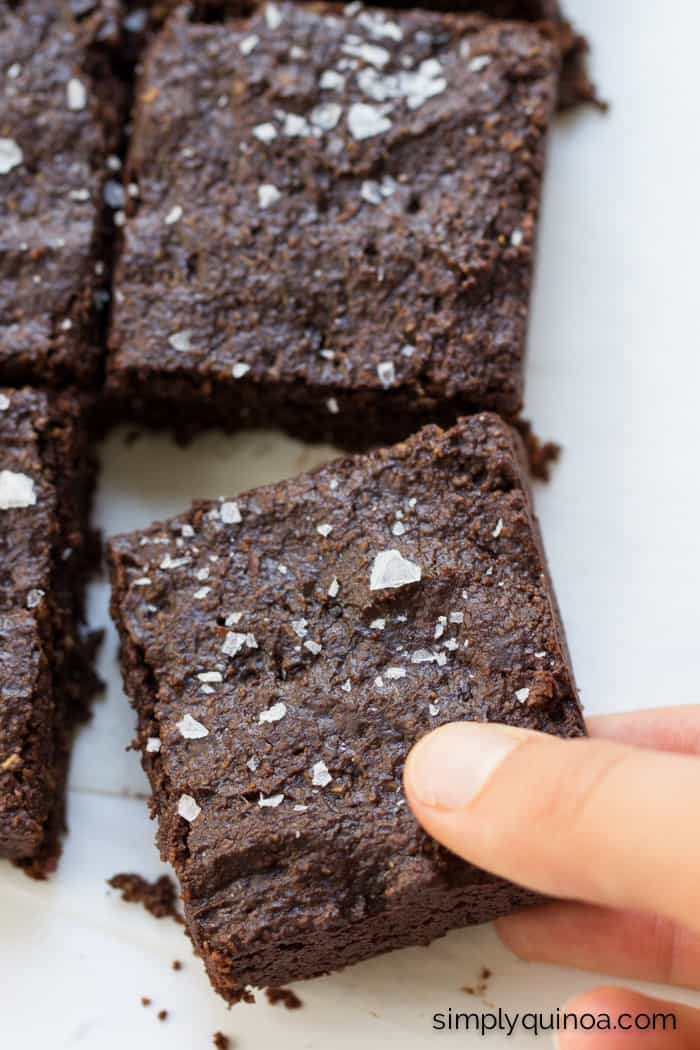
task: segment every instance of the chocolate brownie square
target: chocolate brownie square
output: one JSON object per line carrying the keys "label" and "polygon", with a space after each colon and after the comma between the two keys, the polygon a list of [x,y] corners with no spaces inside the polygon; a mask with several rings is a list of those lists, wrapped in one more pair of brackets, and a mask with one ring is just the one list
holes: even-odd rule
{"label": "chocolate brownie square", "polygon": [[417,826],[402,796],[402,768],[408,751],[421,734],[454,720],[495,720],[567,736],[584,732],[575,685],[528,490],[522,445],[516,433],[493,414],[465,418],[447,432],[431,425],[406,442],[225,501],[197,504],[185,515],[112,542],[113,615],[120,631],[125,686],[137,709],[143,762],[152,784],[160,850],[179,875],[189,932],[216,988],[230,1003],[248,996],[248,986],[274,986],[323,973],[389,949],[428,942],[453,927],[490,920],[534,899],[529,892],[469,866],[430,840]]}
{"label": "chocolate brownie square", "polygon": [[192,24],[183,10],[172,17],[149,51],[139,90],[126,179],[138,186],[116,272],[107,387],[128,411],[156,422],[182,420],[207,425],[276,425],[307,437],[330,437],[346,446],[361,447],[405,436],[427,420],[451,422],[459,414],[485,407],[513,416],[521,405],[523,360],[547,129],[555,100],[559,57],[556,48],[530,25],[415,11],[357,10],[325,5],[269,4],[248,20]]}
{"label": "chocolate brownie square", "polygon": [[72,730],[85,716],[97,682],[91,667],[95,639],[82,636],[84,582],[94,561],[95,545],[86,525],[95,468],[81,424],[85,406],[70,394],[51,400],[43,391],[0,389],[0,855],[20,862],[34,875],[44,875],[56,865],[64,813],[64,788]]}
{"label": "chocolate brownie square", "polygon": [[[114,75],[112,57],[118,25],[97,3],[88,4],[88,14],[76,18],[69,0],[0,0],[0,226],[3,244],[0,253],[0,383],[63,384],[72,380],[87,384],[95,379],[100,369],[100,314],[107,302],[105,191],[110,177],[107,159],[118,143],[124,90]],[[121,184],[113,181],[112,192],[122,194]]]}

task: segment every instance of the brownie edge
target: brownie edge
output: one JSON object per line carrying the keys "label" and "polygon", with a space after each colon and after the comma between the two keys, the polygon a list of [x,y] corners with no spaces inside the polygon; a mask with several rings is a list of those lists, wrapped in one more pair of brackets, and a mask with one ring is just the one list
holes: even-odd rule
{"label": "brownie edge", "polygon": [[269,987],[319,975],[391,949],[427,943],[455,927],[484,922],[536,900],[531,892],[468,865],[432,841],[417,825],[402,796],[404,758],[417,739],[440,724],[460,720],[498,721],[570,737],[585,732],[573,674],[531,504],[520,438],[496,416],[484,414],[463,419],[448,432],[433,425],[393,448],[334,462],[318,471],[224,501],[199,503],[178,518],[112,541],[113,615],[120,633],[125,687],[137,710],[143,763],[151,782],[161,855],[173,864],[181,885],[188,931],[217,991],[230,1002],[250,998],[250,987]]}

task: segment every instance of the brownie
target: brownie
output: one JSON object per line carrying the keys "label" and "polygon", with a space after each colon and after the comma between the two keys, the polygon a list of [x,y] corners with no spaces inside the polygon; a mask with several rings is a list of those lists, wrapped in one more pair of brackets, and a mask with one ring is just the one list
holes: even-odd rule
{"label": "brownie", "polygon": [[523,359],[547,128],[555,100],[559,57],[556,48],[530,25],[418,11],[383,12],[290,4],[267,6],[249,19],[215,24],[189,22],[186,9],[175,13],[149,50],[140,84],[126,177],[140,192],[131,205],[116,273],[107,388],[126,412],[156,423],[189,422],[201,425],[276,425],[307,438],[326,438],[356,448],[404,437],[425,421],[452,422],[458,414],[486,407],[513,416],[521,405]]}
{"label": "brownie", "polygon": [[86,525],[95,468],[82,427],[85,406],[74,396],[68,394],[51,399],[42,391],[1,389],[0,394],[0,855],[21,861],[32,874],[44,875],[55,866],[64,819],[64,790],[71,735],[76,724],[84,718],[97,683],[91,667],[95,639],[82,634],[84,583],[95,558],[95,543]]}
{"label": "brownie", "polygon": [[402,768],[409,748],[428,730],[455,720],[495,720],[567,736],[581,735],[583,724],[569,659],[528,490],[520,437],[495,415],[483,414],[464,419],[448,432],[431,425],[401,445],[337,462],[309,474],[225,501],[198,503],[181,517],[112,541],[113,615],[121,634],[124,683],[139,715],[138,738],[151,784],[161,855],[173,864],[182,888],[187,926],[215,987],[230,1002],[249,997],[248,987],[272,987],[320,974],[395,947],[427,943],[451,928],[490,920],[534,899],[529,892],[470,866],[437,845],[416,824],[402,795]]}
{"label": "brownie", "polygon": [[[3,98],[0,107],[0,226],[3,232],[0,260],[0,383],[64,385],[69,382],[90,383],[98,376],[101,360],[101,317],[107,305],[109,210],[105,202],[123,191],[108,167],[108,159],[119,142],[124,91],[113,70],[119,25],[115,3],[78,0],[0,0],[0,81]],[[86,13],[79,18],[72,12],[83,9]]]}

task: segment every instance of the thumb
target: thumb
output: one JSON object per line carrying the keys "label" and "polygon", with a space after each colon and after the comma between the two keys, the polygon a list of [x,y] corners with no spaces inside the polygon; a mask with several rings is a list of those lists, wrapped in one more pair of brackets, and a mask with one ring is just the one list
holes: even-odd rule
{"label": "thumb", "polygon": [[456,723],[442,727],[422,739],[409,754],[404,773],[406,796],[417,819],[434,838],[465,859],[487,870],[541,892],[620,908],[653,911],[700,930],[700,837],[697,832],[697,816],[700,805],[700,759],[632,748],[602,740],[566,740],[494,724]]}

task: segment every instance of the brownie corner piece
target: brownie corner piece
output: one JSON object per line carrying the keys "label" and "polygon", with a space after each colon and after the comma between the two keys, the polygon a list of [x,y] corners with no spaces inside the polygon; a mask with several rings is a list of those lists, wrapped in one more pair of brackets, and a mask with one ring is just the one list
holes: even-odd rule
{"label": "brownie corner piece", "polygon": [[108,297],[105,271],[107,223],[103,195],[108,175],[107,158],[119,141],[125,90],[116,75],[111,42],[107,38],[106,0],[84,5],[63,0],[0,0],[0,227],[2,231],[2,256],[0,260],[0,384],[62,386],[95,383],[101,368],[104,307]]}
{"label": "brownie corner piece", "polygon": [[273,986],[323,973],[396,947],[425,943],[454,927],[486,921],[533,900],[532,894],[467,865],[431,841],[417,826],[402,795],[402,767],[411,745],[431,728],[457,720],[498,721],[572,737],[584,731],[573,676],[527,487],[521,440],[499,417],[484,414],[463,419],[448,432],[433,425],[393,448],[332,463],[319,471],[223,501],[195,504],[190,513],[112,542],[113,614],[120,632],[125,686],[137,710],[143,762],[152,784],[161,853],[173,863],[182,888],[188,930],[217,990],[231,1002],[249,996],[249,987]]}
{"label": "brownie corner piece", "polygon": [[95,561],[95,545],[87,524],[95,467],[82,421],[87,407],[82,397],[68,393],[53,395],[37,390],[0,388],[0,856],[12,859],[34,877],[43,877],[56,867],[64,821],[64,791],[73,729],[85,718],[98,683],[92,668],[96,638],[83,633],[84,585]]}
{"label": "brownie corner piece", "polygon": [[310,438],[330,436],[345,447],[399,440],[429,421],[448,423],[468,411],[487,409],[514,416],[521,404],[523,360],[547,130],[556,99],[559,53],[533,25],[432,12],[281,3],[265,5],[249,18],[193,23],[181,12],[172,17],[150,47],[139,89],[127,177],[139,185],[139,201],[130,208],[115,279],[116,298],[110,337],[108,388],[131,411],[157,421],[172,419],[173,406],[184,417],[205,424],[281,426]]}

